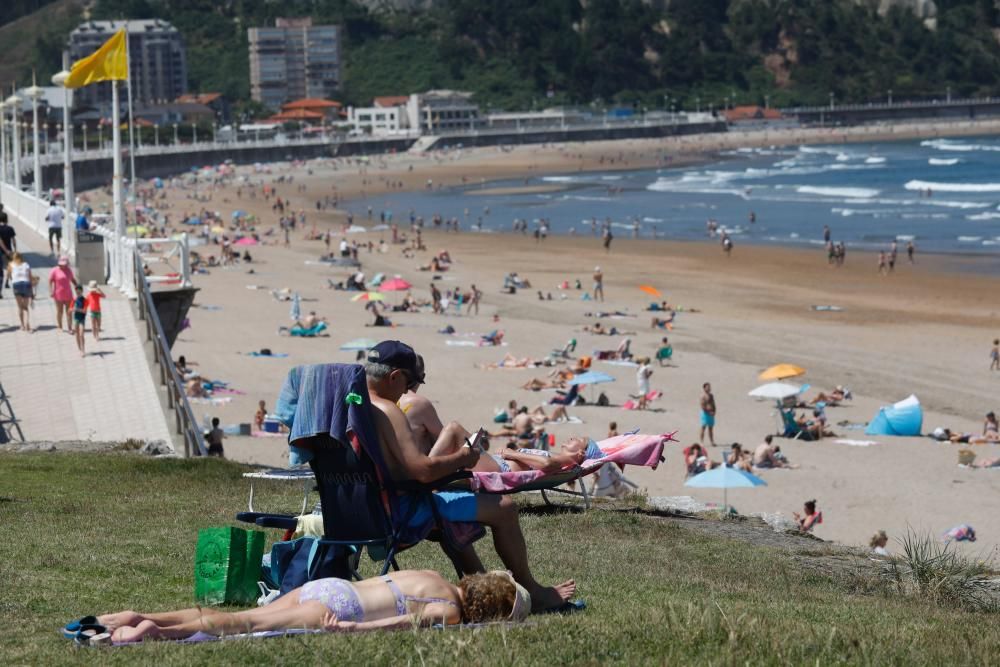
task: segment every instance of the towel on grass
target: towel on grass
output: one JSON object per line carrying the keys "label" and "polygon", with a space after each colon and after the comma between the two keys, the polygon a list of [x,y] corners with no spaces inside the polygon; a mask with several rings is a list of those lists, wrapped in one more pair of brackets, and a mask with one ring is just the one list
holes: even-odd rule
{"label": "towel on grass", "polygon": [[606,463],[646,466],[655,469],[661,461],[663,447],[667,442],[674,441],[674,433],[654,435],[637,433],[621,435],[604,440],[596,444],[604,455],[598,458],[588,458],[579,466],[554,473],[547,473],[537,470],[506,472],[473,472],[471,486],[473,491],[493,493],[504,493],[516,491],[520,488],[536,482],[544,481],[544,477],[570,478],[575,479],[596,472]]}

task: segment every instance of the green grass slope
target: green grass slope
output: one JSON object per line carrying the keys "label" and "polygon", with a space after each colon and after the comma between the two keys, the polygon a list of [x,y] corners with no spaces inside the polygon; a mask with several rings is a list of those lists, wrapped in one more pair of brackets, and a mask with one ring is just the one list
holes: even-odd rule
{"label": "green grass slope", "polygon": [[[129,608],[153,611],[192,605],[192,560],[198,528],[232,524],[232,514],[245,507],[248,486],[241,476],[246,467],[218,460],[153,460],[129,454],[0,454],[0,522],[6,533],[0,544],[0,620],[5,630],[0,646],[6,664],[366,664],[780,664],[995,664],[1000,638],[997,616],[932,605],[922,599],[863,592],[865,559],[814,540],[780,535],[738,523],[664,517],[638,510],[554,512],[533,506],[522,507],[522,521],[535,571],[545,582],[574,576],[589,608],[574,615],[533,617],[524,627],[470,631],[408,631],[379,635],[327,635],[193,646],[158,644],[115,649],[76,649],[58,633],[63,623],[82,615]],[[292,510],[302,501],[296,485],[259,487],[257,502],[269,510]],[[451,576],[450,568],[435,545],[421,545],[399,557],[403,568],[435,568]],[[500,566],[488,539],[479,544],[488,567]]]}

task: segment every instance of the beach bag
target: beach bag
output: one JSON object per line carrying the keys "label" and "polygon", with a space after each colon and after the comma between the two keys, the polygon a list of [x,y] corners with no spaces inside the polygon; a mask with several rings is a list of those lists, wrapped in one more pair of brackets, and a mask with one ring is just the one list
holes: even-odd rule
{"label": "beach bag", "polygon": [[351,573],[347,563],[347,554],[351,551],[350,547],[325,543],[318,539],[310,537],[304,537],[293,540],[275,543],[272,547],[271,554],[270,570],[264,578],[269,587],[279,589],[282,595],[301,586],[307,582],[319,579],[333,577],[351,580]]}
{"label": "beach bag", "polygon": [[199,530],[195,556],[194,589],[196,603],[206,605],[217,605],[227,603],[247,604],[256,600],[258,591],[257,582],[261,573],[261,561],[266,537],[262,531],[250,531],[234,527],[214,527]]}
{"label": "beach bag", "polygon": [[596,401],[596,405],[606,407],[610,405],[610,402],[608,398],[605,393],[601,392],[598,397]]}

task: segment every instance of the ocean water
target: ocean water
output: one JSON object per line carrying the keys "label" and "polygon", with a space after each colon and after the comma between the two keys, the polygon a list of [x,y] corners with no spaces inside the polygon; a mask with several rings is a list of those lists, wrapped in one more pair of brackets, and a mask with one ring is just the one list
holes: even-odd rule
{"label": "ocean water", "polygon": [[[552,174],[529,179],[528,185],[559,184],[567,189],[558,192],[504,195],[475,195],[481,184],[427,192],[403,193],[353,201],[349,206],[358,222],[364,222],[370,205],[376,222],[384,211],[405,229],[412,214],[424,217],[426,226],[434,214],[460,219],[463,230],[510,233],[514,219],[526,219],[531,230],[540,218],[549,220],[551,232],[590,235],[596,218],[598,234],[603,221],[610,218],[615,237],[707,239],[706,220],[713,219],[732,236],[735,244],[823,245],[823,225],[829,225],[834,241],[844,241],[850,249],[882,249],[894,240],[913,241],[921,252],[993,253],[1000,250],[1000,137],[740,150],[720,154],[718,162],[695,168],[671,168],[612,173]],[[524,186],[524,180],[491,182],[485,188]]]}

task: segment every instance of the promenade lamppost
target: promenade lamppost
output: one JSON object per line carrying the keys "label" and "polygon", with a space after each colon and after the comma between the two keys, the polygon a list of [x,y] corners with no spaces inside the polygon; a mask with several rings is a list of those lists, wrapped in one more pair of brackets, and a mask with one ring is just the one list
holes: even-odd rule
{"label": "promenade lamppost", "polygon": [[42,176],[40,166],[40,144],[38,105],[39,100],[44,94],[44,90],[36,85],[38,84],[33,80],[33,85],[26,90],[25,93],[31,101],[32,109],[32,137],[33,159],[33,172],[34,192],[36,199],[41,199],[42,185]]}
{"label": "promenade lamppost", "polygon": [[177,123],[173,123],[174,139],[174,143],[175,147],[179,142],[178,131],[178,125]]}
{"label": "promenade lamppost", "polygon": [[892,89],[888,89],[888,94],[887,98],[888,100],[888,104],[890,107],[893,103],[893,93]]}
{"label": "promenade lamppost", "polygon": [[99,123],[98,125],[99,139],[99,150],[103,151],[104,149],[103,128],[103,124]]}
{"label": "promenade lamppost", "polygon": [[196,123],[192,122],[191,124],[192,128],[192,144],[196,144],[197,142],[197,128]]}
{"label": "promenade lamppost", "polygon": [[83,135],[83,148],[84,152],[88,151],[87,123],[85,121],[82,125]]}
{"label": "promenade lamppost", "polygon": [[696,113],[700,113],[700,96],[696,96]]}
{"label": "promenade lamppost", "polygon": [[7,183],[7,144],[6,121],[6,103],[0,100],[0,183]]}
{"label": "promenade lamppost", "polygon": [[835,109],[835,96],[833,92],[829,92],[829,107],[831,111]]}
{"label": "promenade lamppost", "polygon": [[21,187],[20,152],[20,118],[22,111],[22,100],[15,93],[8,97],[5,102],[6,106],[11,109],[12,115],[12,150],[13,178],[14,186],[19,192]]}
{"label": "promenade lamppost", "polygon": [[156,147],[159,147],[159,127],[158,123],[154,125],[154,143]]}
{"label": "promenade lamppost", "polygon": [[946,102],[950,104],[951,102],[951,87],[947,85],[946,90]]}

